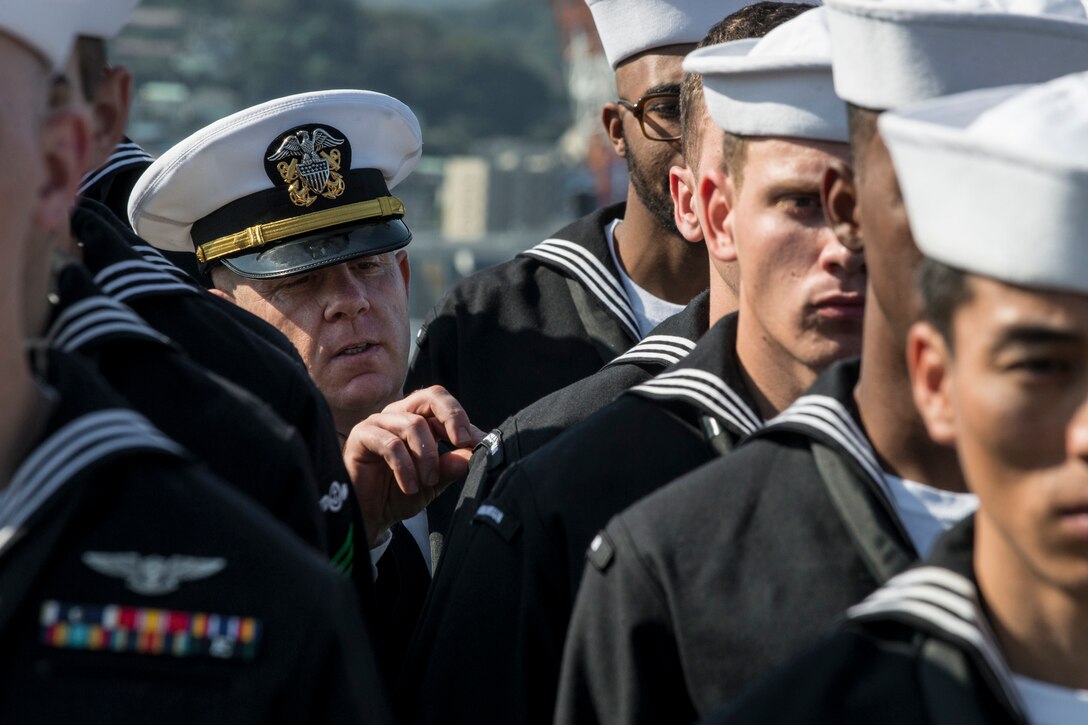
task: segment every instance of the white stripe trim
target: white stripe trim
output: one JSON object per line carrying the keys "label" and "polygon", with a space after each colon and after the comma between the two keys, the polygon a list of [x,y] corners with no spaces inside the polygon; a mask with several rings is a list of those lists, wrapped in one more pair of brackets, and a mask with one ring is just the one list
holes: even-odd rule
{"label": "white stripe trim", "polygon": [[713,413],[720,418],[731,422],[746,435],[758,429],[762,424],[759,418],[735,391],[730,388],[721,378],[706,371],[694,369],[670,371],[632,388],[631,390],[656,397],[673,399],[687,398]]}
{"label": "white stripe trim", "polygon": [[615,315],[620,319],[637,341],[641,338],[634,313],[621,285],[600,261],[581,246],[565,240],[555,239],[547,239],[523,253],[524,254],[553,262],[570,272]]}
{"label": "white stripe trim", "polygon": [[657,344],[672,345],[683,348],[689,351],[693,350],[697,346],[695,342],[684,337],[679,336],[654,334],[646,337],[632,349],[636,349],[644,345]]}
{"label": "white stripe trim", "polygon": [[112,296],[119,301],[126,302],[129,300],[149,293],[156,294],[175,291],[181,291],[192,292],[193,288],[181,281],[177,281],[169,284],[158,282],[130,287]]}
{"label": "white stripe trim", "polygon": [[19,528],[58,489],[74,475],[106,456],[127,449],[155,449],[179,455],[183,453],[182,448],[151,425],[147,419],[128,409],[107,409],[82,416],[62,427],[34,450],[17,470],[8,487],[0,497],[0,528]]}
{"label": "white stripe trim", "polygon": [[898,614],[916,618],[974,648],[983,658],[995,676],[1007,699],[1023,712],[1025,711],[1018,691],[1011,679],[1011,674],[987,622],[980,612],[976,588],[967,578],[941,567],[925,566],[905,572],[895,577],[859,604],[848,609],[847,616],[856,620],[888,618]]}
{"label": "white stripe trim", "polygon": [[916,584],[912,586],[885,587],[876,591],[865,600],[866,605],[893,605],[898,601],[921,601],[943,608],[963,620],[971,621],[974,617],[973,606],[970,601],[957,592],[951,591],[943,587],[930,584]]}
{"label": "white stripe trim", "polygon": [[843,405],[836,399],[822,395],[806,395],[798,399],[784,411],[767,423],[766,428],[772,428],[779,424],[796,423],[822,432],[836,442],[857,461],[884,494],[890,504],[895,500],[888,488],[884,473],[871,446]]}
{"label": "white stripe trim", "polygon": [[191,287],[153,263],[142,260],[129,260],[104,267],[93,279],[104,292],[120,302],[146,292],[183,290],[192,291]]}
{"label": "white stripe trim", "polygon": [[663,335],[652,335],[645,338],[627,351],[611,361],[608,365],[634,360],[649,359],[675,363],[687,356],[695,346],[694,342],[682,337]]}
{"label": "white stripe trim", "polygon": [[96,183],[109,174],[124,167],[146,162],[152,163],[154,158],[142,150],[138,152],[134,150],[112,155],[98,170],[90,172],[82,179],[77,194],[83,194]]}
{"label": "white stripe trim", "polygon": [[127,321],[122,322],[100,322],[78,334],[72,336],[61,344],[54,344],[54,348],[66,352],[78,351],[88,343],[112,334],[118,333],[131,337],[137,337],[165,343],[165,339],[150,331],[146,326],[133,324]]}
{"label": "white stripe trim", "polygon": [[77,302],[63,311],[50,330],[50,346],[67,352],[77,349],[90,340],[116,332],[121,332],[160,342],[168,342],[168,338],[149,326],[137,315],[128,308],[112,299],[104,296],[95,296]]}
{"label": "white stripe trim", "polygon": [[910,615],[932,624],[940,630],[966,642],[983,652],[989,647],[978,628],[953,615],[942,607],[926,601],[907,599],[896,601],[866,601],[849,609],[847,614],[854,619],[872,618],[883,615],[899,613]]}
{"label": "white stripe trim", "polygon": [[139,243],[131,243],[131,248],[139,253],[147,262],[161,266],[165,265],[165,269],[170,269],[177,270],[176,266],[165,257],[159,250],[141,240]]}
{"label": "white stripe trim", "polygon": [[907,588],[919,584],[928,584],[942,587],[956,593],[963,598],[973,598],[976,594],[976,590],[973,584],[963,576],[942,567],[924,566],[905,571],[889,579],[882,588]]}

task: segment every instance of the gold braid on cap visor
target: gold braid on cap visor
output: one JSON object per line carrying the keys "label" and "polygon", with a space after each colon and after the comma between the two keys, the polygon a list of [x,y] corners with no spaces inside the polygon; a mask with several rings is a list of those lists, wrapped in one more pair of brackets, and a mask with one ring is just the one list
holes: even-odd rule
{"label": "gold braid on cap visor", "polygon": [[386,196],[268,223],[256,225],[200,245],[195,252],[201,264],[232,254],[323,229],[366,219],[401,215],[405,214],[405,207],[399,197]]}

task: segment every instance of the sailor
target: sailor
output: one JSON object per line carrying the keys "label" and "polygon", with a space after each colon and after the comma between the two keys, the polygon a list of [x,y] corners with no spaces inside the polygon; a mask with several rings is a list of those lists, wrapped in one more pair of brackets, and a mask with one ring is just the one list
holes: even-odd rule
{"label": "sailor", "polygon": [[[313,489],[304,496],[319,502],[333,494],[338,506],[321,505],[320,538],[332,564],[357,582],[365,607],[370,605],[371,580],[367,565],[355,566],[355,552],[366,548],[362,516],[341,456],[326,403],[310,379],[290,342],[264,321],[210,294],[134,233],[104,205],[84,196],[73,214],[71,234],[62,239],[62,247],[88,271],[104,296],[133,309],[147,324],[185,352],[194,363],[264,402],[278,418],[297,429],[305,446],[305,459],[288,464],[291,470],[309,469]],[[66,66],[66,87],[55,88],[54,101],[82,114],[90,132],[89,154],[83,170],[95,166],[119,140],[128,113],[127,70],[102,66],[106,39],[116,36],[130,16],[136,0],[110,0],[106,2],[77,2],[73,8],[79,35]],[[213,438],[205,438],[200,446],[185,443],[198,453],[206,449],[229,466],[230,451]],[[157,390],[142,389],[143,403],[160,406]],[[285,513],[289,501],[299,501],[294,493],[279,502],[277,509]],[[297,523],[311,514],[300,510],[289,525],[298,530]],[[98,78],[93,97],[84,95],[91,78]],[[217,467],[218,473],[238,483],[243,479]],[[292,446],[286,444],[276,457],[287,455]],[[195,426],[188,432],[194,439],[202,432]],[[242,412],[232,422],[242,425]],[[332,491],[346,493],[344,501]],[[265,490],[264,501],[275,494]]]}
{"label": "sailor", "polygon": [[680,163],[680,61],[723,14],[742,5],[734,0],[724,4],[694,0],[587,0],[607,58],[615,72],[618,99],[602,107],[602,122],[614,151],[628,163],[627,202],[598,209],[506,263],[481,271],[456,285],[423,322],[406,389],[440,383],[462,402],[473,421],[486,430],[545,395],[593,373],[644,337],[655,325],[680,310],[709,284],[705,253],[700,244],[688,242],[675,227],[668,183],[669,166]]}
{"label": "sailor", "polygon": [[[827,68],[828,101],[808,111],[805,125],[765,117],[750,121],[745,133],[761,132],[732,162],[708,161],[700,173],[715,191],[707,201],[705,237],[715,263],[738,261],[740,312],[721,317],[684,359],[659,376],[637,386],[506,470],[472,518],[470,549],[453,572],[454,580],[445,605],[433,609],[440,619],[421,689],[420,720],[435,720],[445,713],[487,707],[488,720],[509,721],[549,717],[554,705],[562,642],[587,546],[608,518],[646,493],[710,459],[762,424],[764,402],[790,394],[788,385],[762,374],[775,360],[773,350],[788,349],[810,365],[803,379],[789,382],[801,392],[832,359],[855,353],[860,343],[860,317],[809,311],[810,302],[848,301],[859,310],[865,273],[859,256],[844,249],[824,222],[819,205],[819,182],[831,159],[847,160],[846,114],[831,92]],[[440,671],[454,650],[471,650],[472,671],[503,671],[489,678],[486,705],[481,705],[482,693],[465,680]],[[806,11],[767,34],[766,43],[792,26],[805,37],[813,31]],[[781,321],[771,332],[773,345],[762,332],[764,320],[746,307],[753,305]],[[718,123],[717,96],[707,89],[705,102]],[[789,196],[771,201],[768,188],[789,188]],[[771,25],[786,18],[773,15],[763,19]],[[398,714],[408,697],[397,693]],[[745,180],[738,191],[732,182],[737,174]],[[788,263],[780,259],[784,250],[792,252]],[[719,300],[712,287],[710,309]],[[740,141],[722,136],[724,146]],[[811,78],[794,81],[803,89]],[[747,289],[746,278],[761,282]],[[756,40],[739,40],[747,49]]]}
{"label": "sailor", "polygon": [[1083,657],[1088,616],[1084,514],[1088,449],[1088,293],[1084,229],[1088,221],[1083,200],[1088,190],[1088,76],[1082,72],[1041,85],[1003,87],[949,96],[884,113],[878,124],[894,163],[914,236],[925,258],[920,279],[926,320],[911,328],[907,345],[914,398],[932,438],[956,449],[968,485],[979,497],[978,513],[945,535],[925,562],[895,577],[848,612],[848,621],[824,642],[753,689],[719,722],[1072,723],[1088,719],[1088,680]]}
{"label": "sailor", "polygon": [[80,180],[79,196],[102,203],[127,224],[127,203],[132,186],[154,158],[124,134],[133,84],[132,72],[124,66],[110,63],[108,57],[108,45],[121,31],[139,0],[111,0],[105,3],[90,4],[96,12],[81,11],[81,22],[67,73],[67,81],[78,95],[93,109],[90,148],[92,168]]}
{"label": "sailor", "polygon": [[340,90],[300,94],[274,100],[237,112],[202,129],[164,153],[138,181],[129,204],[134,229],[159,248],[194,253],[215,285],[213,292],[275,326],[294,344],[331,409],[364,515],[373,566],[392,570],[378,574],[379,619],[388,647],[383,664],[394,673],[430,580],[427,505],[454,479],[464,474],[472,447],[482,438],[455,399],[437,387],[402,396],[410,340],[407,307],[410,270],[406,247],[413,237],[403,219],[405,207],[390,191],[411,172],[423,149],[419,123],[409,108],[392,97],[368,91]]}
{"label": "sailor", "polygon": [[368,640],[351,586],[275,521],[193,463],[182,448],[125,405],[78,359],[36,344],[28,357],[26,346],[49,310],[50,256],[37,253],[42,239],[65,234],[75,197],[86,131],[79,113],[47,107],[52,78],[66,60],[74,35],[75,8],[70,2],[0,3],[0,83],[4,99],[0,151],[17,172],[5,177],[0,200],[5,221],[1,237],[3,302],[0,306],[0,353],[5,357],[0,392],[0,562],[0,718],[5,722],[296,722],[313,718],[333,722],[389,722]]}
{"label": "sailor", "polygon": [[[487,497],[502,471],[614,399],[620,392],[647,380],[684,357],[713,323],[736,310],[736,262],[711,259],[710,289],[696,296],[680,313],[666,319],[633,347],[607,364],[600,371],[548,395],[511,416],[476,449],[458,507],[458,518],[466,501]],[[681,143],[685,165],[670,167],[669,176],[677,229],[690,243],[703,240],[704,206],[698,203],[696,186],[701,167],[717,163],[721,156],[721,139],[703,101],[701,75],[685,72],[681,85]],[[779,23],[810,7],[802,3],[786,3],[763,1],[742,8],[713,26],[697,47],[748,37],[759,37]],[[704,133],[704,128],[714,128],[714,133]]]}
{"label": "sailor", "polygon": [[[974,509],[951,452],[929,441],[910,402],[905,366],[905,332],[921,310],[911,287],[917,259],[891,170],[874,138],[851,113],[854,164],[863,183],[856,207],[842,192],[842,180],[853,178],[849,167],[833,165],[823,188],[824,204],[843,243],[864,252],[869,275],[862,359],[830,368],[804,396],[732,454],[684,478],[615,518],[604,533],[617,550],[607,568],[587,567],[573,617],[564,670],[563,712],[625,712],[624,721],[653,720],[653,713],[682,712],[705,715],[771,667],[808,646],[842,612],[931,548],[936,536]],[[853,103],[871,109],[925,97],[946,88],[994,85],[1007,73],[1060,74],[1084,56],[1087,26],[1078,22],[1008,14],[998,10],[925,3],[893,7],[870,0],[833,0],[827,4],[836,92]]]}

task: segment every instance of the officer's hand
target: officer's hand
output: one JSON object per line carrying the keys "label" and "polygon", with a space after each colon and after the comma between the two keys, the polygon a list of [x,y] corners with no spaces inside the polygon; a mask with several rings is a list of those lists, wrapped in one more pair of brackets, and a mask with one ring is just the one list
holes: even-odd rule
{"label": "officer's hand", "polygon": [[[461,406],[443,387],[436,386],[413,393],[354,426],[344,447],[344,459],[362,508],[370,547],[374,545],[394,523],[418,514],[452,482],[466,475],[472,449],[485,434],[471,424]],[[456,448],[439,456],[438,441],[446,441]]]}

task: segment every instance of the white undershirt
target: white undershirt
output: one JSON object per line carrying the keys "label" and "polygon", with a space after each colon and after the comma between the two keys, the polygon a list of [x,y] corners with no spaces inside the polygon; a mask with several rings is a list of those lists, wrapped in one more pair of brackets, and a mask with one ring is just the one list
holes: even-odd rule
{"label": "white undershirt", "polygon": [[1038,681],[1014,674],[1013,680],[1026,708],[1029,721],[1034,725],[1064,725],[1072,723],[1088,723],[1088,691],[1072,689]]}
{"label": "white undershirt", "polygon": [[684,309],[684,305],[669,302],[653,295],[635,283],[626,272],[618,257],[614,232],[615,228],[621,223],[622,219],[616,219],[605,228],[605,234],[615,267],[619,273],[620,277],[638,324],[640,335],[644,337],[661,322]]}
{"label": "white undershirt", "polygon": [[884,477],[893,495],[892,503],[914,546],[920,557],[928,556],[939,536],[978,508],[978,499],[974,494],[950,492],[885,473]]}
{"label": "white undershirt", "polygon": [[[429,523],[426,508],[419,513],[401,522],[411,535],[420,550],[429,572],[431,572],[432,564],[429,540]],[[381,540],[369,551],[373,581],[377,581],[378,576],[377,563],[387,551],[392,540],[392,532],[387,530]]]}

